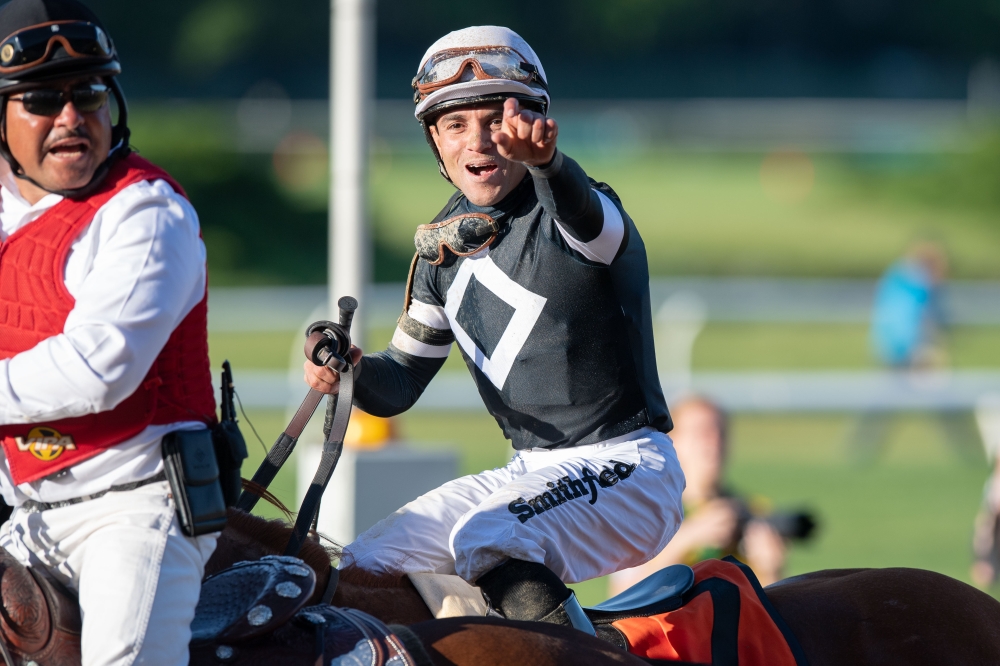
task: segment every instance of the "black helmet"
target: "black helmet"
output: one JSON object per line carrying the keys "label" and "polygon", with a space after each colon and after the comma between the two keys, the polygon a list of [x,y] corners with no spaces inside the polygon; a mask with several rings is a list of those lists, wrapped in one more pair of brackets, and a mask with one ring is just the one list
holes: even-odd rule
{"label": "black helmet", "polygon": [[[80,197],[88,195],[100,185],[113,163],[128,154],[129,131],[127,125],[127,109],[124,95],[115,77],[121,73],[121,66],[113,43],[97,16],[88,8],[76,0],[11,0],[0,8],[0,124],[6,125],[6,96],[17,92],[42,86],[49,82],[88,76],[101,77],[111,90],[117,100],[119,119],[112,132],[112,154],[96,171],[90,183],[81,188],[54,192],[67,197]],[[14,174],[41,187],[38,183],[26,175],[11,153],[5,139],[0,136],[0,155],[9,163]]]}

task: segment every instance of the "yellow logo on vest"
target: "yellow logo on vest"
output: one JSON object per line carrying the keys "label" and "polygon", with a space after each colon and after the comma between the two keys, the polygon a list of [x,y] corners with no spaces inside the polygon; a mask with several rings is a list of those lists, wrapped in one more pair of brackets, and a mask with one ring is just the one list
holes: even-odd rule
{"label": "yellow logo on vest", "polygon": [[63,435],[54,429],[46,427],[35,427],[29,432],[27,437],[16,437],[15,441],[19,450],[29,452],[38,459],[44,461],[50,461],[56,459],[66,450],[76,450],[75,442],[71,436]]}

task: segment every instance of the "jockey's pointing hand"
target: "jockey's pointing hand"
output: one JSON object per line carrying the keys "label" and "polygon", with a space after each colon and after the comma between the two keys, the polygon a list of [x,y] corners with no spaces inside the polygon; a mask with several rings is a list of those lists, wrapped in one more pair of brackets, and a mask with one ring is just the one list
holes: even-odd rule
{"label": "jockey's pointing hand", "polygon": [[517,99],[509,98],[504,105],[503,122],[500,131],[493,133],[491,138],[501,156],[507,159],[524,163],[530,166],[541,166],[550,162],[555,155],[558,127],[555,121],[539,113],[521,108]]}
{"label": "jockey's pointing hand", "polygon": [[[305,382],[312,388],[326,394],[339,394],[340,382],[339,373],[325,366],[318,366],[308,360],[304,362]],[[356,367],[362,358],[363,353],[361,349],[352,345],[349,354],[352,365]]]}

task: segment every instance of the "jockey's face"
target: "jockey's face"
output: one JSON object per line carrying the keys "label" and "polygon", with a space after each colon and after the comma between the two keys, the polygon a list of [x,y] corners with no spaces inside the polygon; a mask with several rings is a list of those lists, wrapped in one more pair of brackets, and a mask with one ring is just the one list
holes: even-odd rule
{"label": "jockey's face", "polygon": [[[75,189],[88,184],[99,166],[108,156],[111,146],[112,127],[109,105],[105,104],[94,112],[82,113],[70,100],[56,116],[36,115],[28,112],[20,102],[7,99],[5,135],[11,152],[26,174],[46,189],[40,188],[25,180],[17,180],[22,197],[34,204],[51,190]],[[67,90],[101,81],[90,77],[53,83],[50,88]],[[19,94],[15,93],[10,96],[18,99]]]}
{"label": "jockey's face", "polygon": [[432,137],[450,178],[472,203],[479,206],[493,205],[501,200],[516,187],[525,176],[526,168],[521,162],[513,162],[501,157],[491,137],[493,133],[500,130],[503,118],[503,104],[498,103],[446,111],[429,127]]}
{"label": "jockey's face", "polygon": [[674,411],[675,429],[669,434],[673,440],[678,459],[687,481],[686,495],[690,494],[701,499],[711,499],[705,495],[713,495],[717,492],[722,478],[725,455],[725,444],[720,414],[711,406],[699,400],[680,404]]}

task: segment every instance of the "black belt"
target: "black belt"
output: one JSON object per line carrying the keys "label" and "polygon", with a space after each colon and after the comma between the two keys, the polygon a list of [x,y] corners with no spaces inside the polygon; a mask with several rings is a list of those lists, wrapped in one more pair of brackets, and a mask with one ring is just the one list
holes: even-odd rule
{"label": "black belt", "polygon": [[66,507],[101,497],[110,492],[119,492],[133,490],[143,486],[167,480],[165,470],[156,475],[143,480],[112,486],[105,490],[92,494],[66,500],[48,503],[29,500],[22,503],[17,509],[28,513],[38,513],[46,510]]}

